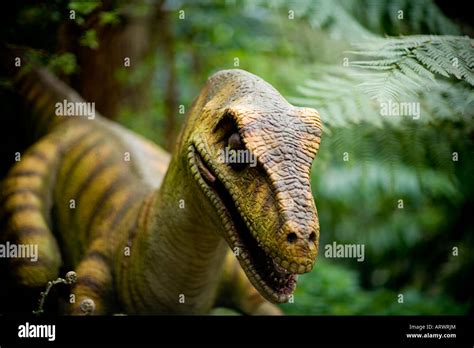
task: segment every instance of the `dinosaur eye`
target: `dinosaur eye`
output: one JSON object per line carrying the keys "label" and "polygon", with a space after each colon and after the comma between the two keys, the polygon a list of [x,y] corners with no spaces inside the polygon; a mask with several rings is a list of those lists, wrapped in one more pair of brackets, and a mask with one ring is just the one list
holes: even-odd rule
{"label": "dinosaur eye", "polygon": [[228,140],[228,146],[232,149],[243,149],[244,147],[244,145],[240,136],[238,132],[231,134]]}
{"label": "dinosaur eye", "polygon": [[246,155],[245,151],[238,151],[240,150],[244,150],[245,146],[238,132],[234,132],[229,136],[228,141],[228,157],[227,162],[233,169],[238,171],[244,169],[248,162],[245,155]]}

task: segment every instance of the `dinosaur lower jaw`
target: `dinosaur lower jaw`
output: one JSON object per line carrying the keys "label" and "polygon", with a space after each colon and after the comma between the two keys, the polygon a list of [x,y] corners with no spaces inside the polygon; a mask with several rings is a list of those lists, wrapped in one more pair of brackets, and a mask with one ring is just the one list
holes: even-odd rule
{"label": "dinosaur lower jaw", "polygon": [[205,161],[197,149],[193,147],[193,160],[199,174],[200,184],[215,207],[219,214],[226,228],[226,239],[232,249],[236,254],[242,267],[250,280],[257,290],[268,300],[275,303],[282,303],[287,302],[294,290],[296,285],[297,275],[288,271],[277,264],[264,250],[259,243],[253,236],[249,228],[240,214],[231,195],[223,183]]}

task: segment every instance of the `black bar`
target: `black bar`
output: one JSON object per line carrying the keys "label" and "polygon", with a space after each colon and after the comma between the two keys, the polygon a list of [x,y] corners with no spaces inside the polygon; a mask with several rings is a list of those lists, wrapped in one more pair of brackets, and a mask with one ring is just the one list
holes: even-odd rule
{"label": "black bar", "polygon": [[[312,346],[316,344],[404,344],[433,346],[444,345],[450,346],[461,345],[472,347],[474,342],[474,317],[462,316],[398,316],[394,317],[382,316],[308,316],[258,317],[236,316],[227,317],[221,316],[151,316],[73,317],[20,317],[2,316],[0,320],[0,346],[4,348],[12,344],[60,343],[65,344],[93,343],[102,344],[171,344],[175,343],[208,344],[218,344],[225,345],[230,343],[283,344],[308,343]],[[47,338],[18,338],[19,326],[27,323],[39,325],[55,324],[55,342],[49,342]],[[456,337],[428,338],[408,338],[406,334],[456,334]],[[448,329],[449,325],[456,325],[455,328]],[[442,328],[436,325],[448,325]]]}

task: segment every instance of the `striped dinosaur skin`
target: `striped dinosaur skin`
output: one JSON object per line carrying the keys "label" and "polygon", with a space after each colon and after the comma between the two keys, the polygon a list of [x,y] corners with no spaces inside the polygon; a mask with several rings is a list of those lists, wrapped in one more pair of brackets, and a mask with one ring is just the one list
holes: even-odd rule
{"label": "striped dinosaur skin", "polygon": [[[17,282],[25,287],[38,288],[57,277],[61,266],[75,270],[79,279],[72,290],[77,300],[69,309],[70,314],[108,314],[118,312],[133,314],[191,314],[208,313],[215,305],[225,305],[249,314],[280,314],[279,309],[267,301],[277,303],[286,302],[294,290],[297,274],[310,271],[314,265],[319,239],[319,224],[309,182],[310,167],[319,147],[322,126],[316,110],[293,107],[271,86],[256,76],[241,70],[220,71],[209,79],[190,110],[172,156],[141,137],[99,116],[92,120],[81,117],[58,117],[53,114],[53,104],[61,100],[82,101],[76,93],[45,71],[39,69],[18,78],[18,90],[30,104],[36,117],[36,134],[46,134],[28,150],[10,171],[2,185],[0,201],[6,239],[21,244],[38,244],[39,256],[36,264],[25,259],[12,260],[11,268]],[[257,157],[257,166],[234,166],[217,161],[218,152],[227,146],[248,150]],[[93,311],[80,305],[94,302]]]}

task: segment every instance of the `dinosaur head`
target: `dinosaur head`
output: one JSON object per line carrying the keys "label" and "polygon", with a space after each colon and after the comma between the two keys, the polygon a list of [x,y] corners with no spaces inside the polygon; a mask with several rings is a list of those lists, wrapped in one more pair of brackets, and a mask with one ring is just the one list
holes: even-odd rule
{"label": "dinosaur head", "polygon": [[265,298],[276,303],[287,302],[295,287],[297,275],[311,271],[316,259],[319,239],[319,221],[310,186],[310,167],[319,147],[321,135],[321,124],[319,114],[313,109],[293,107],[270,85],[256,76],[241,70],[226,70],[213,75],[196,101],[189,115],[188,125],[183,135],[188,153],[187,159],[192,174],[204,194],[205,199],[222,222],[223,236],[234,252],[249,279]]}

